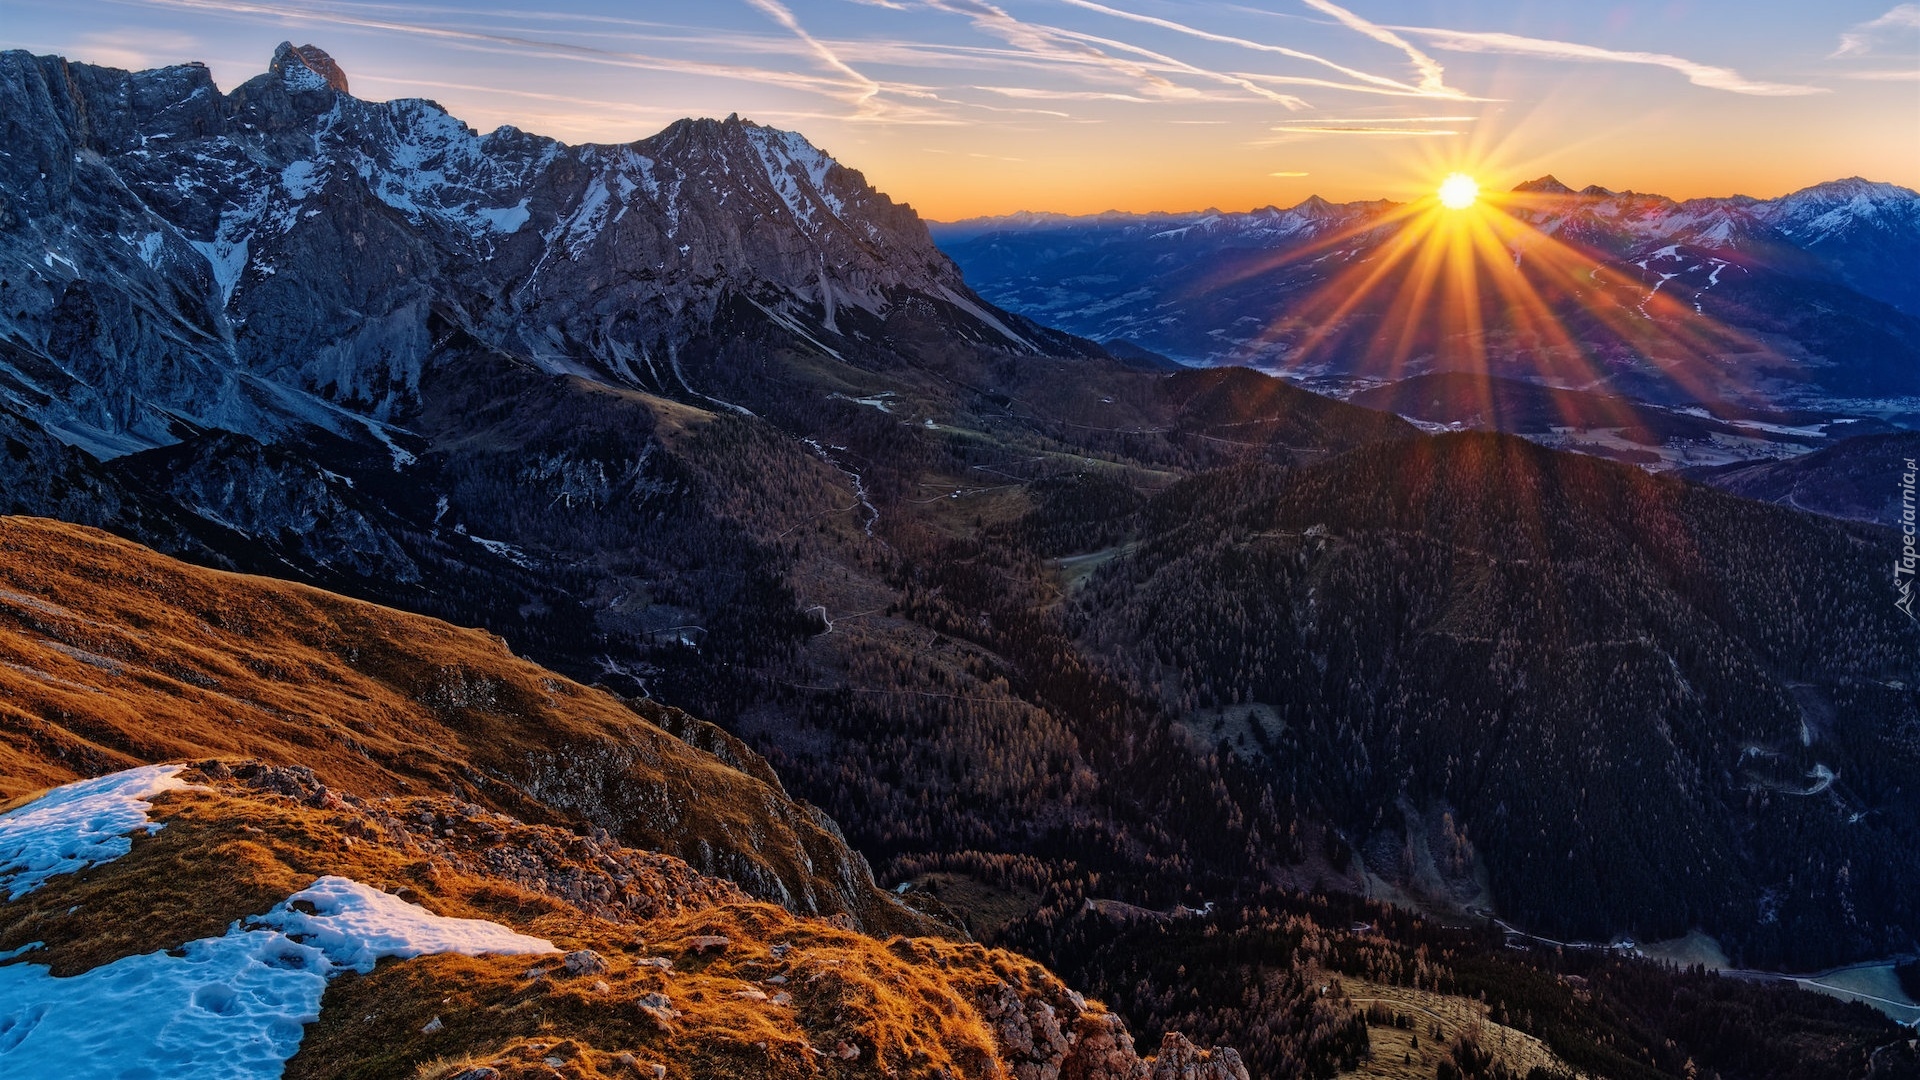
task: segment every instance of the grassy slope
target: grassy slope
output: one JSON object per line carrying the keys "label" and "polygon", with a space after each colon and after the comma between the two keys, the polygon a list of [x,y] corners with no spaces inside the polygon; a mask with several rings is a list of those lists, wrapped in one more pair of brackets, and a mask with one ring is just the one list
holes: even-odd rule
{"label": "grassy slope", "polygon": [[536,822],[592,822],[636,846],[684,855],[702,869],[735,879],[757,896],[785,901],[799,911],[846,911],[874,929],[910,929],[925,924],[878,894],[860,861],[809,808],[790,800],[763,766],[753,776],[662,731],[604,692],[581,686],[512,655],[498,638],[288,583],[197,569],[81,526],[7,517],[0,526],[0,794],[11,795],[144,762],[227,755],[311,767],[345,790],[368,796],[444,792]]}

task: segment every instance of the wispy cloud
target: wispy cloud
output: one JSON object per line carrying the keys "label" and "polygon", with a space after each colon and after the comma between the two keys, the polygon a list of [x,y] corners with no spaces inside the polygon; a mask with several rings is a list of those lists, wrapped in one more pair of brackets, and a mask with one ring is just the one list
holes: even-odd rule
{"label": "wispy cloud", "polygon": [[[1305,76],[1277,75],[1257,72],[1237,71],[1233,75],[1267,85],[1285,86],[1322,87],[1330,89],[1394,97],[1431,99],[1435,96],[1413,87],[1400,85],[1391,86],[1357,83],[1345,83]],[[1461,102],[1485,102],[1497,100],[1485,97],[1448,94],[1445,100]]]}
{"label": "wispy cloud", "polygon": [[1450,136],[1460,134],[1457,130],[1447,129],[1341,124],[1308,124],[1277,126],[1272,129],[1275,133],[1284,134],[1346,135],[1371,136],[1413,137]]}
{"label": "wispy cloud", "polygon": [[1307,172],[1301,171],[1277,171],[1268,173],[1269,176],[1279,178],[1302,178],[1311,175]]}
{"label": "wispy cloud", "polygon": [[1066,101],[1115,101],[1136,104],[1153,104],[1157,99],[1116,92],[1005,86],[982,85],[974,88],[981,91],[1019,99]]}
{"label": "wispy cloud", "polygon": [[1920,4],[1904,3],[1894,7],[1878,18],[1855,25],[1841,35],[1838,47],[1830,56],[1836,58],[1869,54],[1881,38],[1889,36],[1889,32],[1904,29],[1920,29]]}
{"label": "wispy cloud", "polygon": [[1372,125],[1399,125],[1421,123],[1460,123],[1477,121],[1478,117],[1467,115],[1434,116],[1428,115],[1411,115],[1407,116],[1373,117],[1317,117],[1311,120],[1293,121],[1283,121],[1281,126],[1302,123]]}
{"label": "wispy cloud", "polygon": [[1176,100],[1207,100],[1211,95],[1168,77],[1174,73],[1242,90],[1245,94],[1293,109],[1305,107],[1306,103],[1297,97],[1274,92],[1249,79],[1204,68],[1138,45],[1041,23],[1025,21],[984,0],[924,0],[929,7],[968,18],[976,28],[1030,53],[1066,63],[1091,64],[1136,83],[1136,93],[1151,99]]}
{"label": "wispy cloud", "polygon": [[565,59],[611,66],[765,83],[826,95],[843,92],[845,84],[842,80],[751,66],[613,50],[518,35],[490,33],[359,15],[347,10],[308,8],[290,4],[261,4],[235,0],[130,0],[136,5],[150,8],[257,17],[276,21],[343,26],[430,38],[489,51],[502,51],[548,59]]}
{"label": "wispy cloud", "polygon": [[1418,27],[1394,27],[1400,31],[1427,39],[1438,49],[1468,53],[1485,53],[1528,56],[1583,62],[1607,62],[1657,66],[1680,72],[1694,85],[1739,94],[1762,96],[1795,96],[1827,92],[1822,87],[1768,82],[1751,79],[1732,69],[1704,64],[1681,57],[1662,53],[1614,50],[1577,43],[1527,37],[1501,32],[1478,32]]}
{"label": "wispy cloud", "polygon": [[881,86],[847,64],[832,50],[807,31],[789,9],[777,0],[745,0],[749,5],[761,11],[789,31],[815,54],[827,67],[844,75],[851,80],[857,92],[856,104],[864,107],[879,93]]}
{"label": "wispy cloud", "polygon": [[1462,96],[1445,85],[1444,68],[1432,57],[1420,50],[1391,30],[1364,19],[1347,9],[1325,0],[1302,0],[1310,7],[1332,16],[1348,27],[1378,42],[1398,48],[1406,55],[1420,75],[1420,89],[1431,96],[1456,97]]}
{"label": "wispy cloud", "polygon": [[90,61],[136,70],[177,62],[180,57],[193,55],[200,45],[196,38],[185,34],[144,31],[107,30],[85,33],[77,41]]}
{"label": "wispy cloud", "polygon": [[[779,0],[745,0],[794,34],[800,48],[823,63],[832,74],[819,75],[669,53],[614,49],[519,33],[503,33],[416,21],[398,17],[409,10],[421,16],[462,14],[456,10],[372,4],[268,4],[245,0],[120,0],[132,6],[388,32],[430,39],[473,51],[588,63],[757,84],[823,96],[851,105],[853,114],[795,113],[799,115],[900,124],[948,125],[964,123],[945,111],[902,101],[879,102],[882,91],[904,98],[940,102],[928,88],[872,80],[841,60],[832,48],[806,31]],[[637,28],[686,29],[634,20],[600,20]],[[675,46],[685,43],[666,38],[661,44]]]}
{"label": "wispy cloud", "polygon": [[[1383,76],[1375,75],[1302,50],[1209,31],[1171,20],[1122,10],[1088,0],[1061,0],[1066,4],[1121,19],[1152,26],[1199,39],[1288,57],[1322,66],[1375,87],[1383,87],[1413,95],[1457,96],[1442,85],[1438,90],[1425,86],[1417,87]],[[1364,89],[1328,80],[1304,80],[1300,83],[1342,89]],[[1318,8],[1324,0],[1306,0]]]}

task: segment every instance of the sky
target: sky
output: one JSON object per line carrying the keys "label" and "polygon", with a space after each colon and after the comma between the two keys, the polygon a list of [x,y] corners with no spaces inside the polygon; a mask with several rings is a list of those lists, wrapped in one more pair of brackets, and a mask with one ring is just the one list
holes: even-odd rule
{"label": "sky", "polygon": [[650,135],[681,116],[740,116],[798,132],[934,220],[1031,210],[1077,213],[1289,206],[1314,193],[1333,200],[1418,197],[1456,170],[1498,190],[1551,172],[1565,182],[1689,197],[1742,193],[1764,198],[1852,174],[1920,188],[1920,4],[1874,0],[1628,0],[1587,3],[1480,0],[702,0],[690,2],[451,0],[443,4],[333,0],[0,0],[0,46],[131,68],[203,60],[225,90],[264,70],[277,42],[315,43],[333,55],[361,98],[430,97],[482,132],[505,123],[570,142],[625,142]]}

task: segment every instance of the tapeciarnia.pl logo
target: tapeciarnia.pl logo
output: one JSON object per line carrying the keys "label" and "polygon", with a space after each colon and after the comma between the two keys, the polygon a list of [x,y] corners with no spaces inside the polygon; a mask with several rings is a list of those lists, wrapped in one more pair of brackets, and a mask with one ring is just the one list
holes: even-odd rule
{"label": "tapeciarnia.pl logo", "polygon": [[1914,598],[1913,589],[1916,567],[1920,562],[1920,552],[1916,552],[1916,503],[1915,494],[1916,474],[1920,474],[1915,458],[1904,459],[1904,470],[1901,475],[1901,512],[1902,554],[1894,565],[1894,585],[1897,593],[1896,606],[1911,619],[1920,620],[1913,610]]}

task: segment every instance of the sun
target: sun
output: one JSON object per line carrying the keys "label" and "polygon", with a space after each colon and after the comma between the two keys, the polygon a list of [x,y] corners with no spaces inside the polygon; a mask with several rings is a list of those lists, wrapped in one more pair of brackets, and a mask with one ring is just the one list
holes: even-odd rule
{"label": "sun", "polygon": [[1479,185],[1475,179],[1463,173],[1456,172],[1447,176],[1438,188],[1438,197],[1442,205],[1450,209],[1459,210],[1466,209],[1475,203],[1479,195]]}

